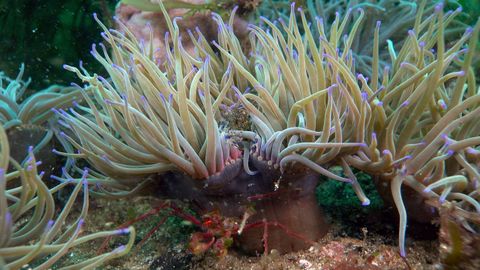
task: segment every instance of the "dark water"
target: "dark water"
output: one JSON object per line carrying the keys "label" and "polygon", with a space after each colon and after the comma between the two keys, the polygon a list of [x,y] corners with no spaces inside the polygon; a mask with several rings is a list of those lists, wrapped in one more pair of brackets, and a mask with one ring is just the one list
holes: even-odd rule
{"label": "dark water", "polygon": [[40,90],[52,84],[68,84],[76,79],[70,72],[66,72],[61,68],[64,63],[75,65],[82,59],[89,68],[96,69],[97,65],[89,53],[91,44],[100,41],[99,28],[92,18],[94,12],[100,14],[108,24],[112,15],[116,1],[110,0],[93,1],[89,0],[68,0],[64,1],[46,0],[14,0],[0,0],[0,70],[4,71],[11,77],[16,76],[20,63],[25,63],[26,69],[25,78],[32,77],[30,88]]}

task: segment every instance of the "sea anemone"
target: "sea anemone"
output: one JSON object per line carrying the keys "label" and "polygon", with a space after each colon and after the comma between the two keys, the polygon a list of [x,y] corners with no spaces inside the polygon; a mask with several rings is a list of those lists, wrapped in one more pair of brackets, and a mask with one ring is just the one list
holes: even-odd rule
{"label": "sea anemone", "polygon": [[[305,6],[305,15],[308,21],[322,20],[327,36],[333,25],[342,23],[344,29],[355,27],[357,34],[353,36],[350,48],[355,58],[355,65],[356,71],[370,76],[372,72],[372,52],[379,49],[373,46],[388,43],[396,49],[401,49],[405,40],[405,34],[413,26],[420,8],[424,14],[432,14],[437,1],[433,0],[421,1],[406,1],[392,0],[370,1],[341,0],[337,1],[317,1],[307,0],[302,2]],[[290,10],[289,1],[273,0],[263,2],[259,8],[262,15],[268,18],[281,18],[287,21]],[[464,23],[463,17],[459,18],[455,15],[444,35],[446,42],[456,39],[469,26]],[[388,50],[383,49],[379,52],[379,63],[382,68],[388,64],[390,58]],[[462,12],[462,7],[456,1],[446,1],[449,8],[453,8],[456,14],[466,16]],[[373,40],[377,21],[381,21],[382,27],[378,37],[378,44]],[[314,37],[319,35],[315,27],[310,27]],[[364,13],[354,12],[359,8],[363,9]],[[341,17],[351,17],[345,21]],[[362,20],[356,21],[362,15]],[[303,29],[301,23],[298,28]],[[354,26],[354,22],[359,22]]]}
{"label": "sea anemone", "polygon": [[[152,48],[138,42],[127,28],[120,23],[121,31],[104,29],[102,35],[111,48],[111,53],[101,44],[101,53],[93,45],[92,54],[107,70],[109,78],[89,74],[85,69],[66,66],[87,84],[82,89],[88,107],[77,104],[75,109],[57,111],[65,131],[61,136],[68,152],[58,153],[69,157],[74,171],[80,171],[72,158],[84,158],[98,171],[91,181],[119,189],[137,186],[146,177],[158,173],[159,193],[196,202],[205,210],[220,209],[221,214],[241,217],[252,204],[257,213],[248,219],[252,229],[249,236],[242,235],[240,240],[246,249],[276,248],[283,252],[304,247],[324,234],[323,223],[313,192],[320,175],[350,184],[362,205],[370,204],[350,167],[356,168],[377,177],[378,190],[388,192],[399,213],[399,238],[400,254],[405,257],[405,235],[408,211],[413,213],[416,207],[430,211],[429,220],[435,216],[435,209],[446,207],[454,209],[465,227],[475,232],[480,222],[480,207],[478,190],[480,153],[478,148],[480,128],[474,117],[480,113],[480,98],[471,64],[480,29],[480,21],[455,41],[445,44],[445,31],[460,11],[444,13],[442,4],[436,5],[431,15],[422,0],[400,50],[387,41],[388,64],[380,68],[381,22],[375,23],[370,76],[356,73],[355,62],[357,58],[351,49],[364,15],[363,9],[348,12],[327,29],[321,18],[309,23],[302,9],[298,9],[304,31],[300,31],[293,4],[288,22],[281,20],[274,22],[262,17],[263,26],[250,25],[250,53],[244,53],[233,31],[232,19],[226,23],[217,15],[212,15],[218,26],[218,37],[212,48],[199,31],[194,37],[195,55],[191,56],[183,49],[176,20],[171,21],[162,7],[170,31],[165,39],[167,60],[159,66],[154,62]],[[233,130],[222,117],[222,110],[241,107],[250,117],[243,130]],[[339,176],[328,169],[340,165],[347,177]],[[351,29],[345,26],[353,12],[359,14]]]}
{"label": "sea anemone", "polygon": [[22,78],[24,74],[24,65],[22,64],[19,72],[16,78],[12,79],[0,71],[0,123],[6,131],[7,136],[10,140],[11,149],[10,156],[20,162],[28,159],[28,155],[27,151],[29,145],[34,145],[33,153],[43,161],[42,170],[47,172],[47,177],[53,171],[57,164],[56,156],[51,155],[51,149],[55,147],[54,130],[48,127],[53,123],[54,114],[51,110],[52,107],[64,108],[70,106],[73,100],[80,100],[81,96],[80,91],[73,87],[66,87],[58,85],[54,85],[27,96],[26,93],[32,90],[27,89],[30,83],[30,79],[26,80]]}
{"label": "sea anemone", "polygon": [[[53,85],[47,88],[25,98],[23,96],[27,89],[30,83],[30,79],[26,81],[22,80],[24,72],[24,66],[22,63],[19,73],[15,79],[8,78],[3,72],[0,72],[0,122],[5,129],[9,129],[21,125],[41,125],[48,121],[54,114],[51,110],[52,106],[60,108],[69,106],[74,99],[78,99],[81,95],[79,91],[73,87],[64,87],[57,85]],[[2,85],[6,83],[5,87]]]}
{"label": "sea anemone", "polygon": [[[58,261],[73,248],[84,243],[96,240],[100,238],[118,235],[129,234],[128,244],[119,247],[111,251],[80,262],[76,262],[64,269],[94,267],[114,258],[127,254],[133,244],[135,237],[135,231],[133,227],[127,229],[99,232],[88,235],[81,236],[83,227],[86,219],[89,205],[89,195],[87,181],[78,182],[65,203],[61,212],[56,215],[56,206],[54,196],[70,184],[68,180],[49,189],[42,179],[44,172],[38,172],[37,167],[41,162],[37,161],[33,154],[33,146],[28,149],[29,157],[22,165],[9,156],[10,148],[4,128],[0,125],[0,269],[19,269],[29,264],[36,269],[49,269],[53,265],[66,265],[65,261]],[[78,196],[83,190],[83,201],[81,211],[77,219],[70,217],[72,207]],[[82,179],[87,178],[88,170],[84,170]],[[8,169],[9,165],[13,168]]]}
{"label": "sea anemone", "polygon": [[[353,167],[381,178],[378,188],[389,187],[400,216],[400,254],[405,255],[404,241],[407,215],[402,198],[401,183],[418,192],[407,200],[412,212],[422,200],[429,201],[428,205],[438,207],[442,205],[460,209],[465,225],[473,229],[467,222],[478,224],[478,149],[478,125],[474,120],[479,111],[478,97],[473,70],[470,66],[478,37],[480,23],[469,29],[446,50],[444,42],[444,30],[460,11],[443,13],[443,5],[436,5],[434,14],[423,18],[426,1],[422,1],[407,39],[398,54],[390,41],[388,49],[392,63],[380,72],[378,64],[378,50],[373,49],[371,79],[356,73],[350,48],[361,14],[349,34],[345,36],[342,50],[339,45],[344,23],[334,23],[330,31],[330,38],[326,35],[321,21],[317,23],[320,35],[319,44],[314,43],[306,20],[301,12],[305,35],[299,35],[294,18],[291,14],[289,24],[281,24],[287,35],[271,34],[280,32],[274,24],[266,21],[270,28],[269,32],[253,26],[253,31],[260,42],[258,53],[260,59],[266,58],[268,62],[256,70],[255,76],[244,73],[252,85],[258,85],[256,106],[245,105],[254,119],[261,119],[257,125],[262,138],[268,138],[271,133],[303,123],[309,130],[320,130],[315,114],[327,120],[329,115],[322,112],[328,103],[309,110],[312,117],[308,121],[309,107],[319,105],[312,100],[323,95],[322,91],[314,92],[308,89],[324,89],[325,86],[315,86],[316,80],[325,78],[327,86],[340,88],[337,95],[336,108],[346,108],[338,113],[343,121],[339,124],[333,123],[334,127],[343,127],[334,134],[342,138],[340,142],[363,141],[368,144],[352,154],[345,150],[333,156],[330,161],[324,152],[316,160],[312,153],[312,146],[305,144],[306,150],[299,155],[298,150],[302,149],[298,142],[289,147],[297,150],[297,154],[284,157],[316,169],[319,165],[332,166],[331,162],[342,165],[350,180],[354,179],[349,167]],[[276,109],[266,102],[271,98],[275,99],[278,90],[283,88],[307,90],[307,96],[294,97],[295,91],[291,90],[291,101],[303,101],[302,107],[289,106],[282,116],[292,124],[277,129],[271,121],[283,118],[272,116]],[[377,22],[374,38],[374,47],[379,48],[378,43],[381,23]],[[326,72],[319,72],[313,68],[317,57],[325,67]],[[301,110],[306,117],[296,122],[291,113]],[[257,78],[266,78],[265,73],[270,75],[270,81],[261,81]],[[266,156],[270,150],[268,144],[264,147]],[[276,152],[269,159],[275,164]],[[274,77],[277,68],[282,76]],[[358,192],[359,198],[365,203],[362,193]],[[422,196],[421,201],[412,199],[416,196]],[[279,87],[267,87],[274,82]],[[453,143],[460,148],[450,148]],[[470,39],[467,48],[462,47]],[[276,161],[282,168],[282,161]]]}
{"label": "sea anemone", "polygon": [[59,114],[65,125],[78,135],[84,134],[81,144],[64,134],[66,138],[80,150],[81,154],[94,163],[102,173],[132,181],[131,176],[140,176],[177,170],[183,171],[195,178],[204,179],[221,171],[226,164],[238,158],[238,149],[227,142],[214,118],[220,104],[229,98],[225,96],[232,83],[227,72],[222,80],[222,84],[212,85],[215,81],[210,80],[210,76],[215,77],[217,61],[212,63],[208,58],[204,63],[181,52],[182,48],[171,24],[174,43],[174,56],[170,54],[170,60],[176,59],[172,66],[168,66],[167,75],[159,69],[152,60],[151,53],[145,51],[135,40],[129,39],[118,31],[106,31],[104,36],[118,54],[114,58],[119,60],[113,63],[103,46],[104,56],[93,45],[92,54],[105,66],[113,80],[108,80],[96,75],[81,74],[79,70],[68,65],[64,68],[77,72],[84,81],[90,83],[89,89],[93,90],[93,99],[86,94],[84,95],[89,107],[75,106],[80,110],[88,113],[95,118],[83,117],[73,109],[69,110],[70,114],[60,109]]}

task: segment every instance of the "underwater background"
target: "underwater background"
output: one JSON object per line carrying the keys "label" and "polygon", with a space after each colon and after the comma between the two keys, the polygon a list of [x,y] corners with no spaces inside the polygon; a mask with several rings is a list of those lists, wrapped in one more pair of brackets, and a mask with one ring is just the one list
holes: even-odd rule
{"label": "underwater background", "polygon": [[[95,1],[86,0],[68,1],[41,0],[37,1],[21,0],[14,1],[0,0],[0,27],[2,34],[0,42],[0,70],[13,77],[21,63],[26,64],[26,77],[32,78],[31,89],[41,89],[53,84],[68,84],[76,79],[71,72],[65,72],[62,67],[63,64],[76,64],[80,59],[94,70],[98,70],[100,67],[89,53],[91,44],[101,40],[98,24],[92,18],[92,13],[99,13],[106,24],[111,26],[113,22],[111,18],[114,14],[114,8],[118,1],[113,0]],[[469,15],[464,18],[464,22],[469,25],[473,25],[480,14],[480,2],[476,0],[461,0],[457,2],[464,8],[464,12]],[[282,6],[281,12],[288,13],[288,1],[267,0],[262,2],[254,11],[252,22],[258,21],[258,17],[263,15],[262,11],[271,16],[271,6]],[[299,5],[303,5],[303,1],[296,1]]]}
{"label": "underwater background", "polygon": [[[478,216],[472,217],[474,225],[466,229],[459,225],[471,216],[463,213],[458,223],[450,222],[439,232],[440,220],[427,217],[428,222],[409,221],[407,241],[408,250],[407,257],[399,251],[398,231],[401,227],[393,198],[383,195],[391,190],[382,190],[375,184],[379,180],[367,172],[355,169],[349,171],[339,165],[331,166],[328,170],[341,180],[354,178],[364,190],[360,192],[341,181],[328,180],[328,176],[322,175],[320,183],[315,183],[315,198],[331,227],[326,236],[314,244],[309,241],[310,248],[286,252],[265,248],[268,252],[258,252],[252,257],[252,252],[243,250],[241,244],[231,242],[234,237],[227,232],[231,221],[223,215],[223,210],[209,212],[205,215],[197,214],[195,207],[183,202],[165,203],[163,199],[183,199],[188,201],[199,195],[182,185],[191,185],[190,180],[174,174],[167,176],[169,180],[181,180],[178,186],[167,186],[163,182],[155,184],[151,190],[140,193],[138,197],[128,196],[108,197],[120,185],[127,185],[129,180],[122,179],[123,173],[119,171],[117,175],[102,167],[96,171],[94,159],[79,160],[74,166],[70,164],[70,157],[80,153],[83,148],[72,143],[54,142],[41,155],[39,150],[25,150],[30,145],[42,145],[42,140],[35,138],[38,131],[29,131],[31,135],[11,135],[10,122],[2,120],[3,128],[8,136],[12,158],[17,149],[22,148],[18,166],[9,164],[5,155],[1,162],[5,172],[29,171],[34,164],[31,155],[51,156],[55,154],[62,157],[50,164],[46,174],[58,175],[56,180],[47,180],[45,185],[51,194],[44,201],[52,201],[52,216],[62,216],[62,209],[67,209],[63,223],[78,225],[77,232],[75,226],[59,229],[55,237],[48,237],[48,229],[33,229],[26,238],[31,237],[31,241],[17,241],[23,246],[43,247],[50,239],[52,247],[56,242],[68,247],[68,238],[58,235],[92,235],[92,242],[64,251],[59,248],[47,255],[30,251],[36,255],[15,255],[15,245],[0,236],[0,265],[0,269],[60,269],[67,265],[78,265],[74,269],[88,268],[101,269],[480,269],[480,237],[478,233],[480,221]],[[96,73],[107,78],[113,73],[91,53],[93,45],[107,40],[101,33],[117,26],[113,17],[119,4],[116,0],[92,1],[84,0],[46,1],[20,0],[14,1],[0,0],[0,70],[2,74],[2,94],[9,93],[7,86],[24,70],[20,85],[24,85],[24,97],[17,99],[18,103],[28,100],[30,96],[56,85],[66,88],[55,93],[55,98],[67,100],[69,87],[80,88],[70,83],[96,85],[89,76]],[[298,14],[298,28],[302,33],[311,26],[313,35],[320,36],[313,26],[317,12],[314,7],[320,6],[319,1],[242,0],[238,1],[223,0],[219,1],[208,1],[208,5],[200,5],[195,12],[182,14],[184,21],[198,14],[213,12],[220,14],[222,19],[228,21],[232,10],[237,6],[242,22],[238,25],[260,25],[265,28],[264,18],[273,21],[280,17],[286,21],[290,19],[291,3],[296,1],[296,7],[302,7],[311,25],[302,24],[302,19]],[[446,1],[442,7],[446,13],[461,6],[458,25],[450,32],[446,32],[446,45],[447,49],[461,39],[467,26],[475,26],[480,16],[480,0],[463,0],[459,1]],[[53,128],[52,134],[39,136],[43,138],[60,136],[62,128],[68,136],[82,138],[82,131],[66,128],[74,122],[73,117],[62,111],[78,105],[84,94],[76,93],[74,97],[68,99],[68,106],[62,104],[47,121],[38,121],[44,133],[48,134],[54,118],[63,127]],[[335,25],[335,7],[339,7],[340,16],[345,16],[348,7],[353,6],[367,9],[371,6],[380,4],[396,9],[400,4],[421,1],[352,1],[333,1],[323,0],[321,5],[333,7],[325,18],[325,25]],[[371,55],[376,17],[368,18],[373,27],[365,30],[365,40],[351,42],[360,58],[352,69],[360,75],[372,73],[371,60],[362,58],[362,54]],[[222,115],[222,121],[228,124],[218,122],[219,130],[224,125],[236,130],[249,129],[255,125],[244,110],[228,103],[231,110]],[[31,206],[21,213],[27,217],[17,218],[10,226],[7,217],[16,210],[1,211],[0,232],[9,232],[17,230],[29,222],[30,216],[40,222],[45,222],[39,216],[48,210],[36,210]],[[11,198],[20,194],[15,188],[28,186],[25,179],[12,181],[6,176],[6,184],[0,191],[7,194],[3,208],[12,207]],[[477,49],[471,61],[471,75],[468,82],[478,87],[480,80],[480,41],[477,34]],[[473,204],[465,209],[474,212],[479,205],[478,187],[465,184],[467,193],[473,199],[461,199]],[[389,35],[399,49],[408,35],[408,28],[397,27],[403,31]],[[470,134],[466,139],[478,140],[477,128],[474,120],[480,118],[477,113],[477,118],[470,119]],[[106,177],[105,184],[117,176],[120,180],[104,191],[100,186],[104,184],[102,177]],[[166,68],[165,74],[174,74],[171,84],[176,87],[180,84],[174,81],[178,76],[178,70]],[[253,213],[247,206],[235,222],[240,225],[243,219]],[[469,156],[470,169],[479,174],[479,162]],[[78,111],[90,113],[94,110],[82,103]],[[388,51],[384,45],[380,50],[380,58],[387,59]],[[235,32],[244,46],[242,41],[249,40],[248,34]],[[82,185],[89,172],[92,176],[90,187]],[[155,104],[168,107],[168,95]],[[260,74],[262,67],[253,66],[251,73]],[[219,242],[207,244],[212,233]],[[89,201],[88,214],[84,216],[85,201]],[[359,76],[359,80],[364,87],[370,78],[363,79]],[[250,77],[239,71],[234,76],[245,76],[244,82]],[[479,144],[475,141],[473,147],[474,151],[479,151]],[[84,66],[89,75],[82,71],[74,67]],[[97,15],[105,29],[95,20],[93,14]],[[220,55],[221,49],[213,49],[212,54]],[[124,135],[120,132],[113,135],[121,140]],[[225,42],[232,51],[236,44]],[[199,103],[204,104],[203,94],[199,94]],[[461,188],[452,184],[449,188],[456,191]],[[337,41],[347,43],[347,35]],[[39,113],[47,102],[31,114]],[[436,43],[432,48],[432,56],[438,48]],[[427,1],[432,6],[442,1]],[[61,192],[57,192],[57,183],[61,183]],[[193,21],[192,28],[203,20]],[[135,232],[131,229],[120,229],[133,225]],[[92,264],[81,264],[95,258]],[[226,80],[215,71],[220,81]],[[34,204],[35,196],[31,196],[30,204]],[[89,191],[91,196],[89,200],[84,197]],[[48,228],[57,228],[51,221]],[[128,48],[129,42],[118,47]],[[217,26],[205,25],[206,30]],[[134,174],[125,178],[136,179]],[[78,72],[86,76],[79,79]],[[175,51],[173,46],[165,51]],[[84,137],[95,142],[96,138]],[[263,234],[256,236],[262,241]],[[66,173],[65,167],[73,169]],[[407,206],[410,215],[411,210],[412,206]],[[77,139],[80,144],[85,142],[81,139]],[[136,1],[122,1],[128,4]],[[77,216],[86,217],[80,221]],[[461,175],[471,175],[462,171]],[[24,262],[17,258],[27,258]],[[463,75],[453,74],[455,78]],[[387,65],[381,64],[380,70]],[[459,60],[456,66],[462,66]],[[172,0],[172,5],[179,1]],[[9,147],[2,146],[2,151]],[[262,195],[269,193],[262,190]],[[419,217],[424,214],[419,210]],[[292,30],[291,36],[297,34]],[[92,99],[95,104],[100,101]],[[107,161],[99,159],[98,163]],[[112,56],[113,61],[119,60]],[[299,58],[292,56],[295,61]]]}

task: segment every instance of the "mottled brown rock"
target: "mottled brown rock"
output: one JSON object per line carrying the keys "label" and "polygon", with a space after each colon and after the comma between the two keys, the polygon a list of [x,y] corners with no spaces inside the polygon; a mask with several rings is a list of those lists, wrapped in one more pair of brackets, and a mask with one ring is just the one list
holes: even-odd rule
{"label": "mottled brown rock", "polygon": [[[125,24],[138,40],[148,41],[150,37],[150,27],[147,25],[150,24],[153,31],[153,45],[155,53],[154,56],[159,64],[165,62],[165,34],[169,31],[162,12],[150,12],[142,11],[134,7],[123,4],[119,4],[115,11],[116,15],[123,24]],[[211,12],[199,13],[192,15],[187,15],[188,9],[169,9],[168,13],[171,19],[179,17],[184,19],[177,20],[183,47],[192,55],[194,52],[194,46],[188,34],[188,30],[195,32],[197,27],[207,40],[211,41],[216,40],[218,27],[211,17]],[[247,21],[236,15],[233,26],[236,36],[242,41],[247,41]],[[204,4],[205,0],[187,0],[186,2],[194,4]]]}

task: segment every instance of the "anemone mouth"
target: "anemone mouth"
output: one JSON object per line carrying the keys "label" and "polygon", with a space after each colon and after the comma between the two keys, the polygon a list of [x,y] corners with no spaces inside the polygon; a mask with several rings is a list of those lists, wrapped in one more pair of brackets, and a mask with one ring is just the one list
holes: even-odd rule
{"label": "anemone mouth", "polygon": [[233,186],[237,184],[236,180],[241,172],[242,166],[241,167],[242,162],[241,159],[235,159],[230,162],[220,171],[213,175],[212,175],[201,181],[202,190],[205,194],[212,195],[217,194],[222,194],[227,196],[233,193],[239,193],[233,191],[235,190]]}

